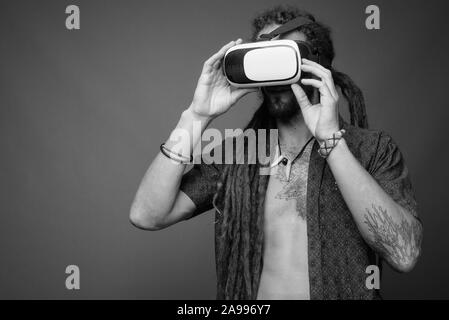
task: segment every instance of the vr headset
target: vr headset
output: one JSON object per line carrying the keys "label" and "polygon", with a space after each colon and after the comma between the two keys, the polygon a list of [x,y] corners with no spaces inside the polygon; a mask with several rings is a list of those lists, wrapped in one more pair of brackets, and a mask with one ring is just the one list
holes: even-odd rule
{"label": "vr headset", "polygon": [[[285,85],[298,82],[302,75],[300,67],[302,58],[305,58],[314,61],[323,65],[328,66],[323,60],[318,51],[307,42],[302,41],[284,40],[271,40],[237,45],[229,49],[225,54],[223,62],[223,71],[228,81],[232,86],[240,88]],[[281,26],[268,34],[261,35],[260,38],[269,40],[281,34],[289,32],[313,21],[303,17],[298,17]]]}

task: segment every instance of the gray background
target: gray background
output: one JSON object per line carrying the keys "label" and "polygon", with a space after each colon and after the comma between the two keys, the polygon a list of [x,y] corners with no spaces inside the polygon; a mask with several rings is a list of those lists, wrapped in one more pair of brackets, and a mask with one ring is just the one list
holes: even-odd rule
{"label": "gray background", "polygon": [[[82,298],[215,299],[215,277],[212,211],[159,232],[144,232],[133,228],[128,221],[129,208],[140,179],[183,110],[189,105],[203,61],[226,42],[250,35],[250,20],[256,13],[273,5],[278,1],[145,1],[141,0],[101,1],[33,1],[1,0],[0,10],[0,298]],[[448,49],[446,12],[443,1],[375,1],[381,10],[381,31],[367,31],[364,25],[366,7],[371,1],[304,1],[294,3],[314,13],[319,19],[332,27],[337,55],[335,66],[353,77],[365,93],[370,125],[389,132],[400,145],[411,172],[425,227],[423,254],[414,271],[408,274],[397,274],[386,267],[382,287],[385,298],[449,298],[449,283],[447,186],[449,157],[447,135],[448,106],[447,99]],[[243,127],[258,104],[256,97],[247,97],[213,124],[217,129]],[[68,31],[65,27],[65,6],[76,3],[81,8],[81,31]],[[81,268],[81,291],[65,290],[65,266],[75,264]]]}

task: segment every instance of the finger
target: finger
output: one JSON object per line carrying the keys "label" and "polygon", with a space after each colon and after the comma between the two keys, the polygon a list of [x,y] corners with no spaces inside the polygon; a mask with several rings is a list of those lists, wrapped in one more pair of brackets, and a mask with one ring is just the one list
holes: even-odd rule
{"label": "finger", "polygon": [[231,97],[232,101],[236,101],[235,102],[242,98],[244,96],[252,92],[257,92],[258,90],[258,88],[248,88],[244,89],[238,89],[234,90],[231,94]]}
{"label": "finger", "polygon": [[[224,53],[223,56],[215,61],[212,66],[213,69],[219,69],[221,66],[224,60]],[[235,45],[241,44],[244,41],[240,38],[235,41]],[[225,50],[225,54],[226,52],[228,50]]]}
{"label": "finger", "polygon": [[221,65],[223,61],[223,59],[222,59],[215,61],[212,67],[214,69],[218,69]]}
{"label": "finger", "polygon": [[213,55],[204,62],[204,66],[203,71],[208,71],[213,68],[215,63],[223,58],[226,51],[234,45],[234,41],[232,41],[227,44],[223,46],[220,50]]}
{"label": "finger", "polygon": [[302,88],[297,84],[293,84],[292,83],[291,88],[302,110],[305,110],[312,106],[312,105],[306,94]]}
{"label": "finger", "polygon": [[243,41],[240,39],[235,40],[237,41],[232,41],[223,46],[218,52],[213,55],[208,59],[206,61],[204,64],[204,66],[209,68],[214,66],[214,65],[217,61],[221,61],[221,60],[224,56],[227,50],[234,46],[235,45],[240,43]]}
{"label": "finger", "polygon": [[323,70],[324,71],[331,71],[327,69],[320,64],[314,61],[304,58],[303,57],[302,61],[304,64],[309,65],[316,66],[318,68]]}
{"label": "finger", "polygon": [[309,65],[314,66],[319,69],[323,71],[327,76],[326,79],[328,80],[327,83],[331,91],[334,95],[335,98],[338,99],[338,93],[335,87],[335,85],[333,79],[331,70],[328,69],[324,67],[320,64],[316,62],[303,58],[302,61],[304,64],[305,65]]}
{"label": "finger", "polygon": [[319,68],[315,65],[311,65],[303,64],[301,66],[301,70],[311,73],[320,78],[326,83],[334,99],[338,100],[338,96],[333,80],[331,73],[328,69],[323,68],[323,69]]}
{"label": "finger", "polygon": [[321,78],[325,79],[329,77],[329,74],[328,74],[323,70],[315,66],[303,64],[301,66],[301,70],[311,73],[320,78]]}
{"label": "finger", "polygon": [[302,78],[301,83],[305,85],[310,85],[318,89],[321,95],[323,96],[327,96],[333,98],[333,97],[326,83],[323,81],[318,80],[314,79],[303,79]]}

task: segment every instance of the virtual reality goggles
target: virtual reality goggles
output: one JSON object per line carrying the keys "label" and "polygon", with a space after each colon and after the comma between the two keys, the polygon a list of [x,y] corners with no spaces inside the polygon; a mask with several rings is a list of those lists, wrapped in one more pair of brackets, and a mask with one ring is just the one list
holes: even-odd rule
{"label": "virtual reality goggles", "polygon": [[225,75],[230,84],[236,87],[253,87],[283,85],[290,84],[298,82],[301,76],[301,62],[303,58],[318,62],[317,56],[313,54],[312,49],[306,42],[287,40],[275,40],[237,45],[231,48],[226,52],[223,65]]}
{"label": "virtual reality goggles", "polygon": [[[241,88],[250,87],[273,86],[285,85],[298,82],[302,75],[300,66],[303,58],[311,60],[326,66],[329,64],[323,62],[318,51],[307,42],[303,41],[283,40],[271,40],[237,45],[229,49],[225,54],[223,62],[223,71],[228,81],[232,86]],[[281,34],[289,32],[305,24],[314,22],[306,18],[300,17],[288,22],[268,34],[264,34],[259,37],[262,39],[271,39]]]}

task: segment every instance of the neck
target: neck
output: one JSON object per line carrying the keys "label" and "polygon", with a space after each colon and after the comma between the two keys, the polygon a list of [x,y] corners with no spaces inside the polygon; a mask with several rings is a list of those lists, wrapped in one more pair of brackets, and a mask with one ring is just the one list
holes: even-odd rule
{"label": "neck", "polygon": [[287,148],[301,149],[305,144],[312,136],[312,134],[307,127],[304,121],[302,114],[298,113],[297,115],[286,121],[284,120],[276,120],[277,127],[279,135],[279,140],[280,144],[289,147]]}

